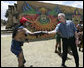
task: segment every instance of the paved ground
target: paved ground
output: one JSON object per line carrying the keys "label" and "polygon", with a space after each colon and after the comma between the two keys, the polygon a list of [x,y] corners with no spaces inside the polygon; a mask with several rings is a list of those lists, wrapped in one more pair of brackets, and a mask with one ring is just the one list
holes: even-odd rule
{"label": "paved ground", "polygon": [[[25,65],[27,66],[25,67],[30,67],[32,65],[34,67],[61,67],[61,63],[62,59],[61,58],[58,54],[54,53],[55,47],[56,42],[55,39],[51,39],[53,40],[39,41],[27,43],[25,43],[23,47],[22,46],[24,53],[24,54],[26,61],[27,61]],[[11,39],[11,35],[2,35],[1,40],[1,67],[17,67],[18,65],[16,56],[10,52]],[[70,59],[66,61],[66,65],[69,67],[75,67],[75,64],[73,56],[72,56],[68,54],[68,56]],[[80,65],[78,66],[83,67],[83,52],[78,52],[79,56],[79,63]]]}
{"label": "paved ground", "polygon": [[1,30],[5,30],[6,26],[1,26]]}

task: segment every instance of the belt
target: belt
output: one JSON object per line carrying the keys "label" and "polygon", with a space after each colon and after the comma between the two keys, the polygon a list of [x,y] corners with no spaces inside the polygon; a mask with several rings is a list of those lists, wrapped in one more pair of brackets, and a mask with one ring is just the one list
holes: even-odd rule
{"label": "belt", "polygon": [[76,38],[73,36],[68,38],[64,38],[62,39],[67,39]]}

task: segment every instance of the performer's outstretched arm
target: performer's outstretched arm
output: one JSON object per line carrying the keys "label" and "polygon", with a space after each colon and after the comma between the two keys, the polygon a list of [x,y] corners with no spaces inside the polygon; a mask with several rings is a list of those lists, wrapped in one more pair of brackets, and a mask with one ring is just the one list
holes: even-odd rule
{"label": "performer's outstretched arm", "polygon": [[46,31],[40,31],[32,32],[25,28],[22,29],[26,31],[25,32],[28,36],[28,34],[31,35],[41,35],[47,33]]}

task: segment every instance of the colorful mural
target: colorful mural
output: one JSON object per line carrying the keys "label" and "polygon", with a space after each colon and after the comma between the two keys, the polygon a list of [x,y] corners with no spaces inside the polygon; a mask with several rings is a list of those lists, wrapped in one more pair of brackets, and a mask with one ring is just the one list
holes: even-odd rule
{"label": "colorful mural", "polygon": [[[59,8],[61,7],[57,5],[52,9],[46,8],[48,7],[41,6],[37,8],[31,5],[30,5],[28,1],[24,1],[24,3],[23,3],[21,8],[22,12],[20,13],[20,17],[24,17],[23,16],[32,22],[33,23],[29,25],[28,28],[29,30],[34,32],[35,31],[47,31],[45,30],[50,31],[54,29],[55,29],[57,22],[58,22],[57,17],[58,13],[62,12],[66,14],[67,18],[66,16],[67,19],[72,19],[73,21],[76,20],[80,20],[81,18],[81,14],[78,13],[81,13],[77,10],[79,9],[75,9],[73,13],[70,9],[71,12],[66,12],[66,8],[62,9],[63,8]],[[27,37],[31,40],[38,39],[53,38],[54,38],[55,35],[49,35],[43,34],[45,35],[38,36],[38,38],[35,36],[29,36]]]}
{"label": "colorful mural", "polygon": [[51,11],[47,11],[49,10],[43,7],[38,8],[40,9],[35,8],[37,9],[33,9],[27,2],[24,2],[22,9],[23,9],[23,13],[22,13],[24,17],[30,20],[31,22],[32,20],[32,22],[31,26],[30,24],[31,28],[33,28],[37,31],[38,30],[51,30],[55,28],[57,21],[57,14],[61,11],[58,11],[60,10],[56,11],[57,9],[55,7],[55,9]]}

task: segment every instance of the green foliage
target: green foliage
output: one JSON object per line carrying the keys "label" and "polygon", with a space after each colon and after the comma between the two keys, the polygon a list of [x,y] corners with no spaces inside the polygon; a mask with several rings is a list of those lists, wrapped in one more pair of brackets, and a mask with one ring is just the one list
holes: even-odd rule
{"label": "green foliage", "polygon": [[57,15],[57,12],[54,10],[53,10],[49,12],[49,15]]}
{"label": "green foliage", "polygon": [[26,11],[23,13],[30,14],[36,14],[37,12],[33,9]]}

